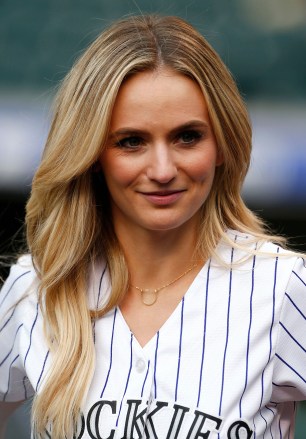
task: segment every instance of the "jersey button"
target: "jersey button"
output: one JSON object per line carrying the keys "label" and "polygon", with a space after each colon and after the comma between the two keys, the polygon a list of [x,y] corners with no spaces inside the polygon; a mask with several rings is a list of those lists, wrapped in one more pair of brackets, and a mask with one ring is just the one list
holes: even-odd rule
{"label": "jersey button", "polygon": [[146,367],[146,364],[144,360],[140,359],[139,358],[136,362],[135,367],[136,365],[136,370],[140,373],[144,371]]}

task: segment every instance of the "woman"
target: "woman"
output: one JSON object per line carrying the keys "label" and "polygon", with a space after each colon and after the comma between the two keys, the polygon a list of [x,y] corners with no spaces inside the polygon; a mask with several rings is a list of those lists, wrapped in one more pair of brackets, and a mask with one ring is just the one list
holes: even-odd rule
{"label": "woman", "polygon": [[58,95],[54,118],[41,164],[35,176],[26,216],[28,245],[31,256],[22,256],[14,267],[1,293],[1,340],[0,387],[2,419],[22,400],[34,396],[32,419],[35,437],[70,438],[234,438],[293,437],[295,402],[306,397],[305,296],[306,269],[302,258],[281,248],[279,238],[267,234],[261,221],[247,209],[240,196],[240,189],[249,166],[251,146],[251,131],[247,112],[229,72],[207,42],[185,21],[173,17],[144,16],[128,18],[116,23],[100,35],[71,70]]}

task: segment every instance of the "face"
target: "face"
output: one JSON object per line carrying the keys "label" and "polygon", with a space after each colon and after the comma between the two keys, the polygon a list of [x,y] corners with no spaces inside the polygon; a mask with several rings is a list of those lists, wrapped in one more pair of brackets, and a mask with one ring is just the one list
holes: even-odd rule
{"label": "face", "polygon": [[222,163],[222,158],[218,152],[205,101],[199,86],[192,79],[167,69],[156,72],[143,72],[135,74],[126,80],[121,87],[114,106],[106,148],[100,158],[100,164],[110,193],[115,230],[127,230],[140,229],[150,231],[164,231],[191,226],[197,221],[199,210],[208,196],[212,186],[216,167]]}

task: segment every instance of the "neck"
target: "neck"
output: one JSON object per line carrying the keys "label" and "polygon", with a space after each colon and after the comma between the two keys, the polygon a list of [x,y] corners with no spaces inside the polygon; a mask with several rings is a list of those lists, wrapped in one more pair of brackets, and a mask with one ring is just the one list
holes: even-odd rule
{"label": "neck", "polygon": [[164,231],[128,230],[116,230],[117,235],[124,252],[127,262],[132,284],[149,286],[147,287],[156,286],[156,278],[159,285],[170,281],[171,279],[180,274],[194,264],[203,262],[195,255],[196,237],[196,228],[193,226],[168,231]]}

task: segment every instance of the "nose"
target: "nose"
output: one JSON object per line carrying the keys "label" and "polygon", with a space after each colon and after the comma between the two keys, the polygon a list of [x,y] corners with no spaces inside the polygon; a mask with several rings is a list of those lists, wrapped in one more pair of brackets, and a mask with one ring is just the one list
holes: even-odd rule
{"label": "nose", "polygon": [[162,143],[156,145],[151,149],[150,160],[147,170],[147,174],[148,178],[162,184],[168,183],[176,177],[177,173],[177,166],[174,159],[174,154],[171,150],[167,144]]}

